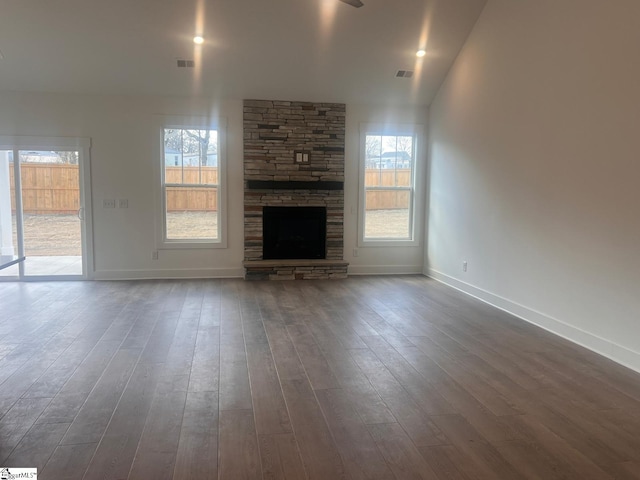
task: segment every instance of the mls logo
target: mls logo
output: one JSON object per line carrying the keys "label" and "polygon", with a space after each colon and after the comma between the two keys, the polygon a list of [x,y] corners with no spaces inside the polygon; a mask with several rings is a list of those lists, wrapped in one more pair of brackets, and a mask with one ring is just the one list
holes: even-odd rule
{"label": "mls logo", "polygon": [[11,467],[11,472],[8,467],[0,467],[0,480],[7,480],[28,479],[37,480],[37,468],[15,468]]}

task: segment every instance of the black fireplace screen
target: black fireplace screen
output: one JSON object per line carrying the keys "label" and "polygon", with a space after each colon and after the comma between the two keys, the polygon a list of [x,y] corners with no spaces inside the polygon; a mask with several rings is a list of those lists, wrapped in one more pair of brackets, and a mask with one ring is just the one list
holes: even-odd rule
{"label": "black fireplace screen", "polygon": [[326,259],[326,207],[263,207],[263,259]]}

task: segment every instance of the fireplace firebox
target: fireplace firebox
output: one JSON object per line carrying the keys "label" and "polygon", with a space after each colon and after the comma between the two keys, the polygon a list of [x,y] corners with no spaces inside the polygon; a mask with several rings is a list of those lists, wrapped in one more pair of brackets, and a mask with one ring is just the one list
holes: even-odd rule
{"label": "fireplace firebox", "polygon": [[264,206],[263,211],[263,259],[267,260],[274,259],[326,259],[326,207],[278,207]]}

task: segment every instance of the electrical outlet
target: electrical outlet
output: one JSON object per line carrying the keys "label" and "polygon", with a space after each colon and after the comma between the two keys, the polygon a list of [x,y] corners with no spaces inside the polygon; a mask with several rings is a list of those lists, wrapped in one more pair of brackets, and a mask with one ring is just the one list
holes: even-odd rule
{"label": "electrical outlet", "polygon": [[115,199],[104,199],[103,202],[103,208],[115,208],[116,204],[116,203]]}
{"label": "electrical outlet", "polygon": [[353,257],[358,257],[358,250],[359,249],[355,248],[353,250]]}
{"label": "electrical outlet", "polygon": [[463,261],[462,266],[462,268],[463,272],[467,272],[468,265],[467,261]]}
{"label": "electrical outlet", "polygon": [[119,199],[118,202],[118,208],[128,208],[128,199]]}
{"label": "electrical outlet", "polygon": [[152,260],[158,260],[158,251],[152,251]]}

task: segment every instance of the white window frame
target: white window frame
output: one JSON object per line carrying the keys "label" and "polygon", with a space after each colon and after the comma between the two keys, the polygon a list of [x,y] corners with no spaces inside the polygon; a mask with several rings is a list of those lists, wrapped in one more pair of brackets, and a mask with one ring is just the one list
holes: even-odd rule
{"label": "white window frame", "polygon": [[[221,117],[215,118],[183,116],[162,116],[157,119],[157,148],[153,156],[156,174],[154,176],[154,180],[156,195],[156,249],[182,249],[227,248],[227,240],[226,159],[226,119]],[[169,128],[182,129],[216,130],[218,141],[218,221],[219,235],[217,239],[168,239],[166,235],[166,200],[164,142],[164,130]]]}
{"label": "white window frame", "polygon": [[[420,216],[422,209],[419,201],[422,197],[422,192],[417,189],[422,187],[421,179],[423,175],[424,157],[423,149],[425,145],[424,138],[424,126],[417,124],[384,124],[362,123],[360,127],[359,178],[358,241],[358,246],[363,247],[371,246],[382,247],[419,246],[421,242],[421,227]],[[365,220],[366,198],[365,176],[366,170],[366,135],[399,136],[410,136],[414,138],[412,178],[410,187],[409,224],[410,234],[409,238],[365,238]]]}

